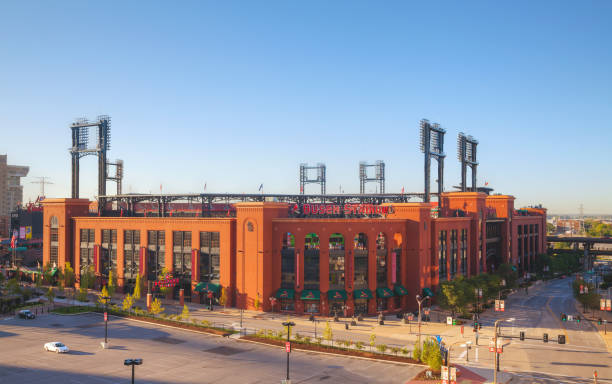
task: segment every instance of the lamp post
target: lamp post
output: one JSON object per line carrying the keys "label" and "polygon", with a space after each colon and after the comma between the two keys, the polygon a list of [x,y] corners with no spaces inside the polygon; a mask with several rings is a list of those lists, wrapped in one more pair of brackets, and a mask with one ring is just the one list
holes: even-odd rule
{"label": "lamp post", "polygon": [[286,384],[290,384],[289,364],[290,344],[290,327],[295,326],[294,322],[289,321],[287,322],[283,322],[282,325],[287,327],[287,344],[286,348],[287,352],[287,358],[286,363],[287,361],[286,370]]}
{"label": "lamp post", "polygon": [[127,366],[131,366],[132,368],[132,374],[131,383],[134,384],[135,366],[136,365],[141,365],[143,361],[142,360],[141,358],[137,359],[128,359],[124,360],[124,365]]}
{"label": "lamp post", "polygon": [[103,348],[107,348],[107,344],[108,326],[108,315],[107,308],[110,297],[108,296],[102,296],[101,299],[104,300],[105,308],[104,316],[105,328],[105,340],[103,346]]}
{"label": "lamp post", "polygon": [[499,319],[495,321],[494,326],[494,349],[495,353],[494,360],[494,384],[497,384],[497,373],[499,369],[499,355],[497,350],[498,342],[498,338],[499,324],[501,321],[512,322],[516,319],[513,318],[508,318],[510,319]]}
{"label": "lamp post", "polygon": [[421,297],[421,295],[417,294],[416,297],[419,309],[418,312],[418,344],[420,347],[421,343],[421,308],[422,302],[426,300],[429,296]]}

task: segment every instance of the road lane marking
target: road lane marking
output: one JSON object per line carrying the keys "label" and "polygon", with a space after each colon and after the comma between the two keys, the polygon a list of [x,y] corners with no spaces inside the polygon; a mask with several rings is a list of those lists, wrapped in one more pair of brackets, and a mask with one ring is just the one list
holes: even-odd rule
{"label": "road lane marking", "polygon": [[561,329],[562,327],[565,336],[566,342],[567,343],[569,343],[569,339],[567,331],[565,327],[558,317],[554,315],[549,305],[549,304],[552,299],[552,297],[549,297],[546,303],[546,307],[549,312],[554,319],[559,323],[560,327]]}

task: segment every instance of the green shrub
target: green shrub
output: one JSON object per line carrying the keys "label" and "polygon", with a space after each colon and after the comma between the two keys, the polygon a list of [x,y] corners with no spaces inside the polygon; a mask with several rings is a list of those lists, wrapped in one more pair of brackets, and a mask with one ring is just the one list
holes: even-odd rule
{"label": "green shrub", "polygon": [[408,356],[410,352],[409,352],[408,348],[404,347],[402,348],[401,349],[401,353],[406,357]]}
{"label": "green shrub", "polygon": [[390,349],[392,353],[396,356],[397,356],[397,355],[401,350],[401,348],[397,347],[391,347]]}
{"label": "green shrub", "polygon": [[307,344],[310,344],[311,340],[311,338],[307,336],[304,336],[303,338],[303,342]]}
{"label": "green shrub", "polygon": [[412,352],[412,358],[416,361],[421,361],[422,355],[422,348],[417,342],[417,345],[416,343]]}
{"label": "green shrub", "polygon": [[356,349],[361,350],[362,350],[366,347],[364,347],[364,343],[360,341],[356,342],[355,345]]}
{"label": "green shrub", "polygon": [[377,346],[376,344],[376,349],[377,349],[379,353],[384,354],[388,347],[384,344],[378,344]]}

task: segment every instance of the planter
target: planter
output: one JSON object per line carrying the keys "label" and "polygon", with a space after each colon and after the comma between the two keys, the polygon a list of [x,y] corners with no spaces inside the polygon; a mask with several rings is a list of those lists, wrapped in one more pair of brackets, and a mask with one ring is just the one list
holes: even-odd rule
{"label": "planter", "polygon": [[[408,357],[397,356],[364,351],[349,349],[335,347],[310,343],[299,342],[293,339],[291,343],[292,349],[330,353],[341,355],[361,357],[388,361],[392,361],[418,365],[424,366],[423,364]],[[240,338],[245,340],[254,341],[267,344],[281,347],[285,347],[286,340],[280,340],[263,338],[252,335],[247,335]]]}

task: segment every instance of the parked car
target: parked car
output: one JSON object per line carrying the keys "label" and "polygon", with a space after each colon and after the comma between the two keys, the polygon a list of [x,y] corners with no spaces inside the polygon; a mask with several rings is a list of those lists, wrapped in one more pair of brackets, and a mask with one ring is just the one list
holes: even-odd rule
{"label": "parked car", "polygon": [[28,319],[34,319],[35,317],[35,315],[29,310],[21,310],[18,312],[18,316],[19,318]]}
{"label": "parked car", "polygon": [[60,342],[49,342],[44,345],[44,348],[46,351],[60,353],[65,353],[69,352],[69,348],[62,343]]}

